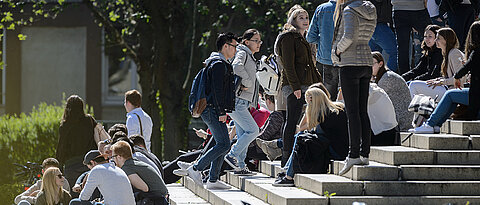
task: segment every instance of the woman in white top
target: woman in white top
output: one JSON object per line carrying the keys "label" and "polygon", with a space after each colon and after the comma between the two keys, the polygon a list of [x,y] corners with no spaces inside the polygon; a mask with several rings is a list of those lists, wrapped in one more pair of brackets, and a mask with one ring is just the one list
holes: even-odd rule
{"label": "woman in white top", "polygon": [[[454,74],[462,67],[463,63],[464,55],[458,48],[459,44],[455,32],[450,28],[443,28],[438,31],[436,39],[436,43],[437,47],[441,49],[443,57],[443,62],[441,67],[441,71],[442,77],[425,81],[412,81],[409,86],[410,91],[412,99],[414,95],[421,94],[435,98],[437,95],[436,101],[439,101],[448,89],[453,88],[454,82]],[[465,82],[465,79],[462,79],[462,82]]]}

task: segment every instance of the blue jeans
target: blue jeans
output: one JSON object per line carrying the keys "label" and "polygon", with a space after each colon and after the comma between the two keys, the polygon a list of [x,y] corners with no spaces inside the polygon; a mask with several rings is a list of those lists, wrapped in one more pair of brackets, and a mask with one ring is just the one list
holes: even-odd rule
{"label": "blue jeans", "polygon": [[217,111],[211,106],[207,106],[201,115],[202,120],[206,123],[211,132],[216,144],[203,155],[194,166],[195,170],[204,171],[210,164],[209,181],[216,182],[218,179],[224,159],[224,157],[230,148],[230,142],[227,128],[225,124],[219,121],[219,116]]}
{"label": "blue jeans", "polygon": [[229,155],[234,157],[238,159],[238,166],[243,169],[246,165],[244,161],[246,157],[249,144],[259,135],[259,128],[254,119],[248,110],[250,102],[240,98],[236,98],[235,111],[229,115],[233,120],[235,124],[236,131],[237,137],[237,142],[233,146],[229,154]]}
{"label": "blue jeans", "polygon": [[285,168],[287,168],[286,175],[293,178],[295,173],[294,174],[294,169],[292,161],[293,159],[293,155],[297,142],[297,138],[299,134],[304,133],[302,132],[298,132],[294,137],[294,142],[292,151],[288,159],[288,160],[285,165]]}
{"label": "blue jeans", "polygon": [[385,23],[377,23],[375,30],[371,39],[369,42],[369,45],[372,51],[377,51],[382,52],[384,49],[387,54],[388,54],[388,58],[387,67],[391,70],[395,72],[397,71],[397,44],[395,36],[393,32],[389,26]]}
{"label": "blue jeans", "polygon": [[102,205],[104,204],[99,202],[87,201],[81,200],[78,198],[74,198],[76,199],[72,199],[69,204],[72,205]]}
{"label": "blue jeans", "polygon": [[437,126],[441,126],[449,117],[455,110],[458,104],[469,105],[469,88],[463,88],[462,90],[458,89],[448,90],[443,96],[439,103],[430,117],[427,121],[427,124],[432,127]]}

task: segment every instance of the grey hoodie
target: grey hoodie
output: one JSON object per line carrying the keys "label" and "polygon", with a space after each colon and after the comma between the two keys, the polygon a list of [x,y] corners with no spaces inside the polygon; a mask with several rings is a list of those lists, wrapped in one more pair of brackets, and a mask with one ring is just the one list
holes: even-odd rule
{"label": "grey hoodie", "polygon": [[[375,7],[370,1],[352,0],[347,0],[341,7],[343,11],[341,15],[337,20],[337,23],[334,32],[334,36],[332,50],[332,60],[334,65],[342,67],[345,66],[372,66],[373,62],[370,48],[368,43],[372,36],[375,29],[377,16]],[[339,58],[335,53],[335,49],[341,53]]]}
{"label": "grey hoodie", "polygon": [[249,89],[243,90],[240,93],[237,89],[236,93],[236,97],[249,101],[253,107],[256,107],[258,102],[258,94],[259,84],[256,78],[256,74],[257,66],[256,61],[251,50],[246,46],[242,44],[238,44],[236,49],[236,53],[232,64],[235,75],[240,76],[242,79],[241,83],[245,87]]}
{"label": "grey hoodie", "polygon": [[210,56],[204,61],[205,66],[208,65],[209,62],[215,59],[221,59],[227,62],[229,62],[224,55],[218,52],[212,52]]}

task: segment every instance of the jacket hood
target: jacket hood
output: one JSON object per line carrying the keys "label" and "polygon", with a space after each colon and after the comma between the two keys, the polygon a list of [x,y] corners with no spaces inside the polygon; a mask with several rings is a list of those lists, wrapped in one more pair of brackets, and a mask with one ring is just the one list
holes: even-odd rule
{"label": "jacket hood", "polygon": [[347,0],[346,5],[359,14],[359,16],[367,20],[375,20],[377,17],[376,13],[376,9],[374,5],[369,1],[353,0]]}
{"label": "jacket hood", "polygon": [[218,52],[212,52],[210,56],[204,61],[205,66],[209,64],[212,60],[223,60],[227,62],[228,62],[228,61],[223,54],[222,54]]}
{"label": "jacket hood", "polygon": [[237,53],[238,51],[242,51],[242,50],[248,53],[248,54],[252,54],[252,52],[246,45],[242,44],[238,44],[236,50],[237,48]]}

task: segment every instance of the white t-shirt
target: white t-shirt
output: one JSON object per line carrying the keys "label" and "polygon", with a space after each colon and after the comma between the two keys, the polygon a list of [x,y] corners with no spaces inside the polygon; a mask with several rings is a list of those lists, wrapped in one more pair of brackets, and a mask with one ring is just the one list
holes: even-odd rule
{"label": "white t-shirt", "polygon": [[393,104],[385,91],[376,84],[370,83],[368,102],[367,110],[370,121],[372,131],[376,135],[380,134],[381,132],[390,130],[394,128],[398,125],[396,118],[395,110]]}
{"label": "white t-shirt", "polygon": [[96,187],[100,192],[104,196],[104,205],[134,205],[135,203],[132,186],[126,174],[121,168],[117,167],[112,163],[106,163],[97,165],[91,170],[89,174],[84,188],[80,194],[80,200],[89,200]]}
{"label": "white t-shirt", "polygon": [[430,17],[434,17],[439,16],[439,5],[436,4],[435,0],[427,0],[427,9]]}

